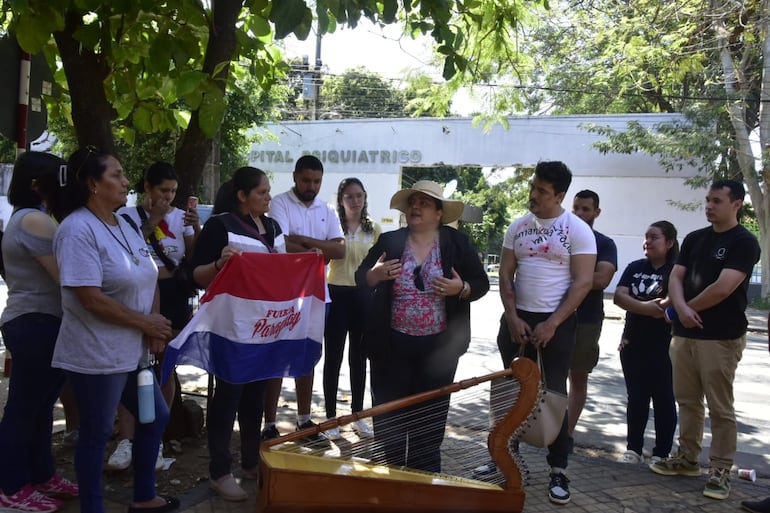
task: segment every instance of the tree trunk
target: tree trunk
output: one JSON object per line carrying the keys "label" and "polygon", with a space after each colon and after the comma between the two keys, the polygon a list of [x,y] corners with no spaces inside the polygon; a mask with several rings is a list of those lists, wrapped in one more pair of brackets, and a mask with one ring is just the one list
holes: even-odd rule
{"label": "tree trunk", "polygon": [[[221,90],[225,90],[229,72],[229,64],[235,52],[236,46],[236,35],[235,26],[243,6],[243,0],[218,0],[212,3],[212,20],[203,71],[211,76]],[[202,132],[199,125],[200,111],[194,111],[175,156],[175,165],[180,181],[175,204],[182,209],[188,195],[195,194],[200,184],[205,166],[211,154],[211,139]],[[213,76],[214,69],[222,62],[228,63],[220,70],[218,75]]]}
{"label": "tree trunk", "polygon": [[[770,244],[770,112],[770,104],[762,103],[759,112],[759,129],[762,187],[763,196],[761,204],[762,210],[756,209],[757,215],[760,220],[760,240],[762,252],[762,284],[761,293],[763,298],[770,298]],[[766,15],[761,17],[758,33],[764,35],[765,39],[762,43],[762,60],[765,64],[760,91],[760,101],[767,102],[770,98],[770,72],[767,68],[767,63],[770,63],[770,19]],[[762,0],[760,12],[770,13],[770,0]]]}
{"label": "tree trunk", "polygon": [[71,112],[79,147],[93,145],[108,153],[115,154],[115,142],[111,125],[113,110],[105,94],[104,83],[110,72],[106,60],[81,46],[80,42],[73,37],[76,30],[83,25],[82,16],[77,11],[69,10],[66,14],[64,31],[53,33],[61,57],[71,100]]}
{"label": "tree trunk", "polygon": [[[768,240],[770,225],[770,212],[767,207],[768,185],[766,180],[761,180],[756,168],[754,151],[750,139],[750,129],[747,125],[747,103],[744,98],[748,95],[749,86],[744,80],[748,72],[744,69],[736,69],[735,61],[739,66],[749,60],[739,56],[734,59],[730,49],[728,38],[729,34],[722,19],[717,16],[713,25],[723,70],[724,85],[728,98],[734,98],[727,104],[727,110],[734,134],[735,155],[757,217],[760,237],[761,248],[766,248],[765,244]],[[760,256],[761,282],[761,294],[764,299],[770,290],[770,260],[764,250]],[[768,113],[761,109],[760,131]],[[744,48],[743,52],[751,52],[750,48]],[[763,46],[766,51],[769,45],[765,42]]]}

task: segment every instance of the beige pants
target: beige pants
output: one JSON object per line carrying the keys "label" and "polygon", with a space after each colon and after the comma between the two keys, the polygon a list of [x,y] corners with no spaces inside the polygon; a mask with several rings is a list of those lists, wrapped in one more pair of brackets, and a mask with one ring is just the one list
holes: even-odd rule
{"label": "beige pants", "polygon": [[733,384],[736,368],[746,344],[746,336],[729,340],[705,340],[673,336],[670,347],[670,356],[673,368],[673,380],[674,392],[679,408],[679,421],[680,425],[679,450],[689,461],[698,461],[702,447],[702,442],[705,419],[704,395],[708,406],[712,438],[709,458],[711,466],[715,468],[731,468],[736,450],[737,442],[737,425],[734,408]]}

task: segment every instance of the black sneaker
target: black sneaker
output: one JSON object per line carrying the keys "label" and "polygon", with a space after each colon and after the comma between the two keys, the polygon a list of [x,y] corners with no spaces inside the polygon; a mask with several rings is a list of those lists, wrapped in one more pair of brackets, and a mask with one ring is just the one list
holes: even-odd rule
{"label": "black sneaker", "polygon": [[[328,439],[321,433],[316,433],[308,436],[303,439],[308,445],[327,448],[330,447],[330,443]],[[311,421],[313,420],[309,420],[302,424],[297,423],[296,431],[300,431],[305,429],[312,428],[318,425]]]}
{"label": "black sneaker", "polygon": [[570,494],[568,485],[569,479],[562,473],[550,473],[549,492],[549,500],[554,503],[559,504],[567,504],[570,500]]}
{"label": "black sneaker", "polygon": [[280,437],[280,433],[274,425],[272,425],[262,430],[261,435],[261,441],[264,441]]}

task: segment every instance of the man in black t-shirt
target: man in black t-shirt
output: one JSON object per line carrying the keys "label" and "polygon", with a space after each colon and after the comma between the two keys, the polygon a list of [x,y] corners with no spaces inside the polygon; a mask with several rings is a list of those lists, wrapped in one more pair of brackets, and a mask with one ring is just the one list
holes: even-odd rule
{"label": "man in black t-shirt", "polygon": [[594,222],[601,212],[598,193],[587,189],[578,192],[573,199],[573,213],[587,223],[592,229],[596,240],[597,254],[591,289],[577,309],[577,323],[575,341],[570,362],[569,379],[568,431],[571,448],[573,443],[573,433],[586,401],[588,377],[597,364],[599,357],[599,341],[604,318],[603,299],[604,289],[608,286],[617,270],[617,249],[613,240],[605,235],[593,229]]}
{"label": "man in black t-shirt", "polygon": [[733,384],[736,368],[746,344],[747,320],[745,314],[749,278],[761,252],[756,237],[738,223],[738,218],[745,194],[743,184],[732,180],[721,180],[713,183],[706,198],[706,217],[712,226],[692,232],[684,239],[679,256],[670,276],[669,296],[673,305],[666,312],[673,324],[673,335],[670,350],[673,372],[674,393],[679,407],[680,431],[678,454],[650,465],[651,470],[662,475],[700,475],[699,458],[702,446],[705,412],[703,401],[704,395],[709,406],[712,440],[709,457],[711,470],[702,495],[716,499],[726,499],[730,492],[730,472],[737,446],[737,425],[734,409]]}

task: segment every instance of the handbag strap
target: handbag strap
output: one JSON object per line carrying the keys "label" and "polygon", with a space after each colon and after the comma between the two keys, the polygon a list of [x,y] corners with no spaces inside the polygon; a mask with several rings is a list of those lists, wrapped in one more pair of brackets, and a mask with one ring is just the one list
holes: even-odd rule
{"label": "handbag strap", "polygon": [[[172,273],[176,270],[177,266],[166,254],[155,235],[154,230],[149,235],[148,239],[156,254],[168,270]],[[144,210],[141,206],[137,205],[136,208],[139,216],[143,224],[148,218]]]}
{"label": "handbag strap", "polygon": [[540,371],[540,380],[543,384],[543,391],[547,388],[545,380],[545,366],[543,363],[543,353],[539,346],[537,346],[537,366]]}
{"label": "handbag strap", "polygon": [[272,254],[276,252],[274,246],[267,241],[257,229],[247,223],[242,219],[238,216],[231,212],[227,214],[239,222],[249,234],[264,244]]}

